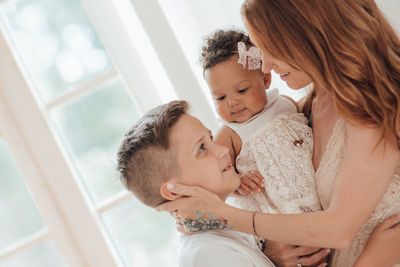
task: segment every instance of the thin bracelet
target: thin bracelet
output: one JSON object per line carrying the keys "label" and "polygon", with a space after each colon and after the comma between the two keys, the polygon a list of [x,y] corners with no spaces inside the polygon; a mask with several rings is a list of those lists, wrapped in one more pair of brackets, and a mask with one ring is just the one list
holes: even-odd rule
{"label": "thin bracelet", "polygon": [[253,211],[252,218],[253,233],[254,236],[259,236],[256,231],[255,224],[255,216],[257,212],[255,211]]}

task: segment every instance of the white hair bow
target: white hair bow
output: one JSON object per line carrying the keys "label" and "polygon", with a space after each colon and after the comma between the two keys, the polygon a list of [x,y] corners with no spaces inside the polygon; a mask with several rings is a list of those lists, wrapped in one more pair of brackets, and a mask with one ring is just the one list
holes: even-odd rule
{"label": "white hair bow", "polygon": [[260,69],[261,67],[262,58],[262,54],[260,49],[254,46],[250,47],[248,51],[246,51],[246,47],[245,43],[241,42],[238,42],[238,50],[239,58],[238,63],[243,65],[243,70],[246,66],[246,60],[248,64],[248,70],[253,70]]}

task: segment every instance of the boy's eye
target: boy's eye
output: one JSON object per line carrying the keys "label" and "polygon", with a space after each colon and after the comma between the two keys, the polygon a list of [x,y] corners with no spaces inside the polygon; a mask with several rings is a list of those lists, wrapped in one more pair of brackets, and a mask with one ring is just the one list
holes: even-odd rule
{"label": "boy's eye", "polygon": [[248,89],[249,88],[246,88],[238,90],[239,93],[245,93]]}
{"label": "boy's eye", "polygon": [[199,149],[199,153],[201,153],[205,151],[206,149],[204,144],[201,144]]}
{"label": "boy's eye", "polygon": [[223,96],[215,98],[216,101],[223,101],[224,100],[226,96]]}

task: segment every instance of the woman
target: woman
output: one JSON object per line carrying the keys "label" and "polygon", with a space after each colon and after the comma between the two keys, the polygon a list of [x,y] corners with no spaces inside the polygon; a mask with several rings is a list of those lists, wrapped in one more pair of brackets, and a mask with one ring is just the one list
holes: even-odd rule
{"label": "woman", "polygon": [[228,224],[238,231],[257,234],[270,240],[300,245],[342,249],[335,252],[332,258],[332,266],[352,266],[360,255],[374,227],[386,218],[400,212],[400,69],[400,41],[373,1],[369,0],[334,0],[328,1],[306,0],[248,0],[243,4],[242,11],[251,39],[263,51],[263,72],[274,70],[293,89],[301,88],[312,82],[314,86],[315,97],[310,99],[314,139],[313,165],[315,169],[319,195],[324,211],[310,214],[258,214],[230,207],[203,189],[176,185],[173,191],[190,197],[164,204],[160,209],[167,210],[177,210],[180,217],[194,217],[194,211],[207,212],[226,219]]}

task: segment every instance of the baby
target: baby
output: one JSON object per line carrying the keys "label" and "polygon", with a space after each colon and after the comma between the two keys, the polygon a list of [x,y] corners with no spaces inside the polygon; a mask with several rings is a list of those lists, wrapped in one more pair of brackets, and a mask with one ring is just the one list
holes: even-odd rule
{"label": "baby", "polygon": [[261,53],[251,42],[248,36],[239,31],[233,30],[224,31],[220,30],[207,37],[203,46],[200,60],[204,70],[204,77],[209,87],[223,125],[216,137],[216,143],[227,147],[232,161],[237,171],[241,176],[240,193],[249,195],[231,200],[231,204],[247,209],[273,213],[296,213],[313,212],[321,209],[317,193],[312,162],[313,142],[312,130],[308,127],[306,118],[298,112],[296,104],[291,99],[279,95],[277,89],[271,90],[267,95],[266,90],[270,85],[271,75],[262,73],[261,68]]}

